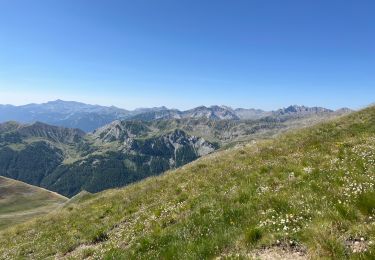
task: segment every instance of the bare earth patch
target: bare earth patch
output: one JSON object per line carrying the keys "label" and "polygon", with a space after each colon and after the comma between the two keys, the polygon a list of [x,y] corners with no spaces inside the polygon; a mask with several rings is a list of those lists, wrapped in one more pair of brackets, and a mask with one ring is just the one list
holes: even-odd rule
{"label": "bare earth patch", "polygon": [[249,259],[272,260],[303,260],[310,259],[307,254],[306,248],[292,241],[288,243],[284,241],[279,241],[274,244],[269,246],[256,249],[250,251],[243,248],[238,248],[229,252],[225,252],[220,256],[216,258],[216,260],[223,259]]}
{"label": "bare earth patch", "polygon": [[346,247],[353,253],[360,253],[365,252],[368,250],[369,242],[370,241],[366,241],[363,237],[359,238],[352,238],[346,241]]}
{"label": "bare earth patch", "polygon": [[308,259],[305,252],[290,248],[285,248],[277,246],[276,247],[272,247],[258,250],[255,252],[251,254],[251,258],[255,259],[270,260],[278,259],[279,260],[288,260],[292,259],[299,260],[303,260]]}

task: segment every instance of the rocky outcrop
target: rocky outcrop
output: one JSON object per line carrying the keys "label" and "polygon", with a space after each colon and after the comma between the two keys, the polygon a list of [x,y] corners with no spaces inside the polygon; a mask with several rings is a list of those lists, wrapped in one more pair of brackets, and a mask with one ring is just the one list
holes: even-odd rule
{"label": "rocky outcrop", "polygon": [[103,142],[112,142],[116,141],[123,142],[130,138],[134,138],[142,136],[147,134],[151,132],[146,123],[139,121],[121,121],[117,120],[113,122],[94,131],[93,136],[97,139]]}
{"label": "rocky outcrop", "polygon": [[238,120],[239,118],[231,108],[224,106],[213,106],[209,107],[201,106],[196,108],[189,110],[183,112],[182,115],[183,118],[203,118],[221,120]]}

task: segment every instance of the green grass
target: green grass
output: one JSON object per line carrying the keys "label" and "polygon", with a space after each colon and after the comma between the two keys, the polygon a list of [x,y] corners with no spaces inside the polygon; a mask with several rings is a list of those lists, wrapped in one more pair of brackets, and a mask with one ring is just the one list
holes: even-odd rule
{"label": "green grass", "polygon": [[[241,259],[250,257],[252,253],[263,248],[274,248],[280,245],[295,245],[310,258],[337,259],[375,259],[375,214],[374,209],[375,161],[375,106],[333,121],[282,135],[276,139],[254,143],[212,154],[161,176],[150,178],[122,189],[110,190],[92,195],[57,212],[14,227],[0,233],[0,258],[9,259],[19,258],[48,259],[58,258],[79,259],[86,257],[105,259],[210,259],[216,257]],[[353,245],[363,245],[362,250],[356,250]]]}
{"label": "green grass", "polygon": [[0,230],[7,228],[26,221],[34,217],[46,214],[54,210],[67,200],[67,198],[52,192],[14,180],[0,176]]}

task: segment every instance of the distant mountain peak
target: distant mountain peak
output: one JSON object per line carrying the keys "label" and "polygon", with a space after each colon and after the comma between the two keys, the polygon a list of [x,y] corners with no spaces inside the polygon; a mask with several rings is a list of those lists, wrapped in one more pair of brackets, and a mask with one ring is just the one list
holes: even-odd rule
{"label": "distant mountain peak", "polygon": [[217,119],[236,120],[240,119],[239,118],[232,109],[229,108],[224,106],[213,105],[213,106],[208,107],[204,106],[200,106],[186,111],[182,112],[182,117],[193,118],[200,118]]}
{"label": "distant mountain peak", "polygon": [[60,99],[57,99],[53,101],[49,101],[46,103],[59,103],[68,102]]}
{"label": "distant mountain peak", "polygon": [[326,108],[320,107],[309,107],[301,105],[291,105],[287,107],[277,110],[276,113],[279,114],[283,115],[284,114],[300,114],[321,113],[330,113],[335,111]]}
{"label": "distant mountain peak", "polygon": [[233,111],[234,109],[232,107],[224,105],[222,105],[218,106],[224,109]]}

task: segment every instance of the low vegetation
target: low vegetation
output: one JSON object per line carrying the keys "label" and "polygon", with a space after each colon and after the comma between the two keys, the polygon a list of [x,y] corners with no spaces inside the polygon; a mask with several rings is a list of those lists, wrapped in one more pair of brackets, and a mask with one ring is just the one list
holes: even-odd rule
{"label": "low vegetation", "polygon": [[80,259],[84,258],[97,259],[183,259],[230,258],[239,259],[256,257],[279,256],[296,259],[313,258],[344,259],[375,259],[375,106],[329,122],[280,136],[276,139],[248,144],[212,154],[161,176],[153,177],[117,190],[110,190],[89,196],[54,213],[17,226],[0,233],[0,257],[4,259],[23,258],[43,259],[54,258]]}

